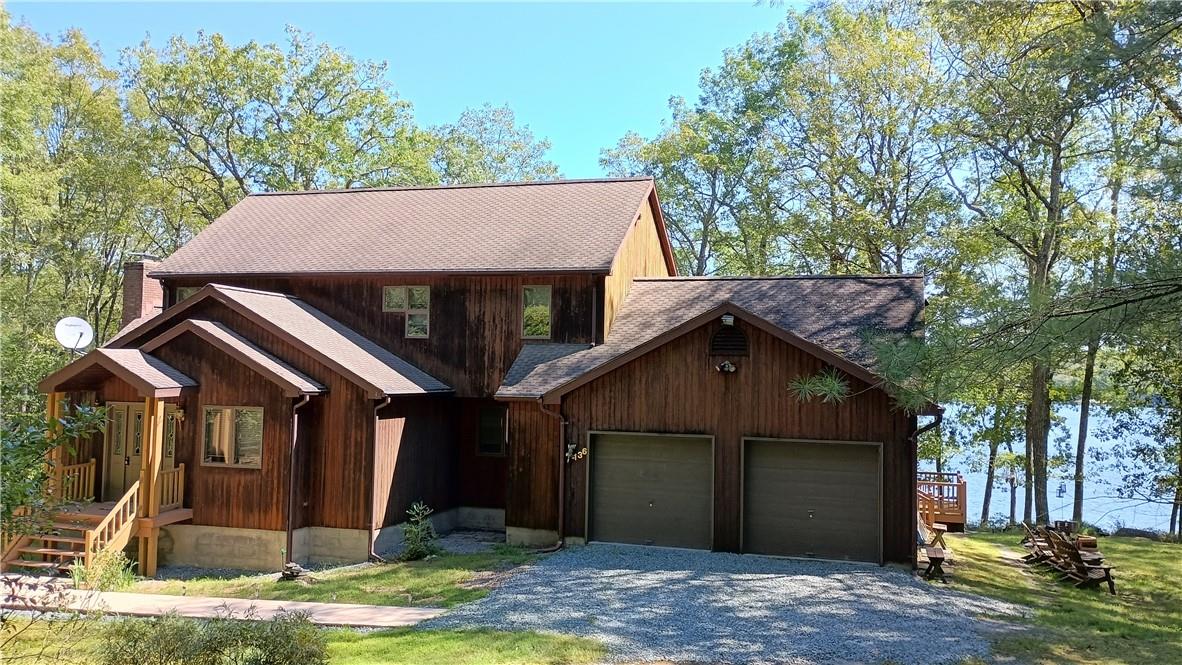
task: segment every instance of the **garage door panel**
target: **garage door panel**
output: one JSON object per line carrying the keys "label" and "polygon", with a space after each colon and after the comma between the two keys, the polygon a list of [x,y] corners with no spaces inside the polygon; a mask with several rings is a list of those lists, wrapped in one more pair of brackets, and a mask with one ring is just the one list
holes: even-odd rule
{"label": "garage door panel", "polygon": [[703,437],[683,437],[668,435],[596,434],[592,438],[591,457],[590,538],[603,541],[709,549],[712,539],[711,527],[713,468],[711,439]]}
{"label": "garage door panel", "polygon": [[839,443],[748,440],[745,444],[743,540],[745,551],[765,554],[873,561],[879,561],[880,515],[880,475],[877,446]]}

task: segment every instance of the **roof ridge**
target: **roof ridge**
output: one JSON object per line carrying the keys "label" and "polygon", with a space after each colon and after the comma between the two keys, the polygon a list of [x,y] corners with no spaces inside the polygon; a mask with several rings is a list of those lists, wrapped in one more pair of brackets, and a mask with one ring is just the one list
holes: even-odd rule
{"label": "roof ridge", "polygon": [[652,176],[633,176],[631,177],[601,178],[515,181],[504,182],[437,185],[421,185],[319,189],[287,191],[258,192],[247,194],[250,197],[356,193],[437,190],[472,189],[506,187],[601,183],[631,182],[654,181]]}
{"label": "roof ridge", "polygon": [[926,277],[921,273],[905,273],[901,274],[852,274],[848,275],[830,274],[808,274],[765,276],[679,276],[657,277],[635,277],[633,281],[663,282],[726,281],[764,281],[787,280],[822,279],[916,279]]}

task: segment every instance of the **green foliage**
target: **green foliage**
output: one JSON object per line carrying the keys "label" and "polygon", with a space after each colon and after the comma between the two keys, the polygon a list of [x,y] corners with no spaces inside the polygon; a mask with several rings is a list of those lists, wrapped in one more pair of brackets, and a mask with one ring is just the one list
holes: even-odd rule
{"label": "green foliage", "polygon": [[551,331],[551,310],[549,305],[529,305],[525,307],[523,317],[523,332],[526,337],[541,337],[546,338],[550,337]]}
{"label": "green foliage", "polygon": [[130,587],[135,581],[134,565],[122,551],[105,549],[92,556],[90,564],[77,563],[70,568],[71,575],[75,588],[100,591],[121,591]]}
{"label": "green foliage", "polygon": [[[48,423],[43,413],[14,412],[4,414],[0,421],[0,443],[3,462],[0,466],[0,517],[7,531],[18,533],[30,533],[46,520],[50,511],[57,506],[48,494],[50,470],[46,463],[47,453],[59,444],[69,451],[73,450],[75,439],[93,435],[105,426],[105,409],[78,405],[69,413],[63,415],[54,423]],[[18,506],[28,510],[22,514],[13,515]]]}
{"label": "green foliage", "polygon": [[849,396],[849,384],[842,373],[834,368],[828,367],[815,374],[798,376],[789,382],[789,390],[794,393],[798,400],[805,402],[816,399],[828,404],[838,404],[845,401]]}
{"label": "green foliage", "polygon": [[269,620],[253,620],[228,616],[207,620],[190,619],[171,614],[145,619],[122,619],[111,622],[104,630],[98,652],[101,664],[108,665],[312,665],[328,663],[327,644],[324,634],[302,613],[282,613]]}
{"label": "green foliage", "polygon": [[528,126],[517,126],[515,115],[508,106],[496,107],[486,104],[481,107],[464,111],[457,122],[434,128],[438,143],[432,162],[443,184],[458,184],[556,179],[560,176],[558,166],[544,157],[551,145],[547,139],[536,139]]}
{"label": "green foliage", "polygon": [[430,519],[433,510],[421,502],[415,502],[407,511],[408,518],[403,527],[403,550],[400,558],[405,561],[414,561],[439,553],[440,549],[437,543],[438,536]]}

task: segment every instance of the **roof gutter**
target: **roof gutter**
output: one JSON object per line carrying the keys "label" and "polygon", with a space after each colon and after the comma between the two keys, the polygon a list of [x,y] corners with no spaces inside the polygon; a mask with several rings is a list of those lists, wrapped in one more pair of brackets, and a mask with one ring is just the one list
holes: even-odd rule
{"label": "roof gutter", "polygon": [[564,524],[565,520],[565,468],[567,464],[565,445],[566,426],[570,423],[561,415],[561,404],[559,404],[558,411],[550,411],[540,397],[538,401],[540,410],[545,414],[558,419],[560,432],[559,441],[559,463],[557,501],[557,512],[558,516],[557,533],[558,539],[556,545],[546,551],[557,551],[565,546]]}
{"label": "roof gutter", "polygon": [[299,430],[299,409],[307,404],[311,398],[308,394],[304,394],[292,404],[292,429],[288,465],[288,492],[285,541],[286,549],[285,564],[294,562],[293,548],[294,532],[295,503],[297,495],[302,496],[302,493],[296,492],[296,466],[295,461]]}

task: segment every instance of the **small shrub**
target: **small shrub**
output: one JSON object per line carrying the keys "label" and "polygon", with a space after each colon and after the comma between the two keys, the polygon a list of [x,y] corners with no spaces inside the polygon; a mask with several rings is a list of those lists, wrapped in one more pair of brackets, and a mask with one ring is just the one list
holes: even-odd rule
{"label": "small shrub", "polygon": [[433,510],[421,502],[415,502],[407,512],[409,518],[403,527],[404,547],[401,557],[404,561],[419,560],[439,552],[439,548],[436,542],[438,537],[433,525],[429,518]]}
{"label": "small shrub", "polygon": [[135,582],[134,564],[130,562],[122,551],[112,550],[103,550],[93,556],[89,565],[77,564],[71,567],[71,574],[75,588],[102,591],[116,591],[130,587]]}
{"label": "small shrub", "polygon": [[269,620],[253,620],[251,616],[236,617],[231,614],[205,621],[185,618],[172,614],[146,619],[124,619],[113,622],[105,629],[98,651],[102,665],[325,665],[328,661],[326,639],[304,613],[282,613]]}

